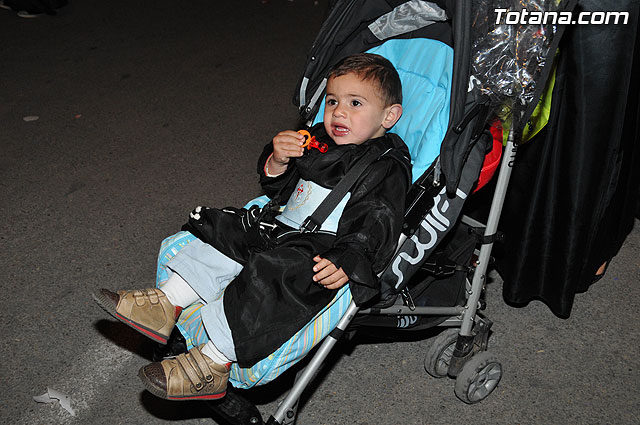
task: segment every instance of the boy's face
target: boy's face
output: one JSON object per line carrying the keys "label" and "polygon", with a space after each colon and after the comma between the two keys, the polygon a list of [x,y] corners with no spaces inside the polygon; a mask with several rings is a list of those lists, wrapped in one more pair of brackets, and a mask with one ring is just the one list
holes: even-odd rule
{"label": "boy's face", "polygon": [[324,125],[328,135],[339,145],[348,144],[360,144],[370,139],[384,135],[387,128],[391,128],[400,116],[402,109],[400,105],[393,105],[386,107],[373,82],[362,80],[356,73],[349,73],[341,76],[330,78],[327,84],[324,118]]}

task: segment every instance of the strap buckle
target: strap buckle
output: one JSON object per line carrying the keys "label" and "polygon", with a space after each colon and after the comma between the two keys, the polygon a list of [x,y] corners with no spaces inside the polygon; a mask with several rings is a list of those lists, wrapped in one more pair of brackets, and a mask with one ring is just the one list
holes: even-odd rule
{"label": "strap buckle", "polygon": [[445,258],[437,258],[432,261],[426,261],[421,268],[431,273],[436,277],[444,277],[452,275],[458,270],[458,266],[455,262]]}
{"label": "strap buckle", "polygon": [[484,235],[485,227],[469,227],[469,234],[473,235],[480,244],[491,244],[504,241],[505,236],[503,232],[497,231],[490,235]]}
{"label": "strap buckle", "polygon": [[313,216],[308,216],[301,225],[300,228],[300,232],[303,233],[313,233],[320,229],[321,225],[321,223],[317,223],[312,217]]}
{"label": "strap buckle", "polygon": [[416,307],[415,303],[408,289],[406,287],[402,289],[400,293],[403,299],[404,303],[408,306],[411,311],[415,311]]}

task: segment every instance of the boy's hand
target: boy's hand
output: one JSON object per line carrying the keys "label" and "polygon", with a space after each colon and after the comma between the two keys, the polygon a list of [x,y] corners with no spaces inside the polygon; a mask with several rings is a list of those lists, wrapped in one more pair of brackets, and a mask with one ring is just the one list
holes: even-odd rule
{"label": "boy's hand", "polygon": [[345,285],[348,281],[348,277],[341,267],[339,270],[332,262],[327,259],[324,259],[319,256],[312,258],[317,264],[313,267],[313,271],[317,273],[313,276],[313,280],[328,289],[338,289]]}
{"label": "boy's hand", "polygon": [[267,165],[270,174],[282,174],[287,168],[290,158],[299,157],[303,156],[304,150],[303,145],[305,140],[304,136],[293,130],[288,130],[278,133],[273,139],[273,154]]}

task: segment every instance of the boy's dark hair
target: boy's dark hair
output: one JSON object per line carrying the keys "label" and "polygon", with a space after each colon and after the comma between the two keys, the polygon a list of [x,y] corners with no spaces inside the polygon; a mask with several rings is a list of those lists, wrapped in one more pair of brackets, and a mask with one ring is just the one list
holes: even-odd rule
{"label": "boy's dark hair", "polygon": [[354,73],[359,76],[362,80],[368,81],[372,81],[377,85],[383,99],[385,106],[402,103],[402,85],[398,74],[395,68],[390,61],[380,55],[368,53],[359,53],[347,57],[338,62],[329,73],[328,79],[344,75],[350,73]]}

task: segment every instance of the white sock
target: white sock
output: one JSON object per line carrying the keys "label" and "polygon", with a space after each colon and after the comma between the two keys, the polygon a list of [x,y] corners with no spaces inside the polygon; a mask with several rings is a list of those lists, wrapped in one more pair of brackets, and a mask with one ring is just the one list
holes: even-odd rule
{"label": "white sock", "polygon": [[228,359],[225,355],[218,350],[211,340],[210,340],[202,347],[201,352],[215,362],[215,363],[224,365],[225,364],[233,362]]}
{"label": "white sock", "polygon": [[198,301],[205,303],[186,281],[178,274],[173,272],[161,289],[165,294],[171,304],[178,307],[185,308]]}

